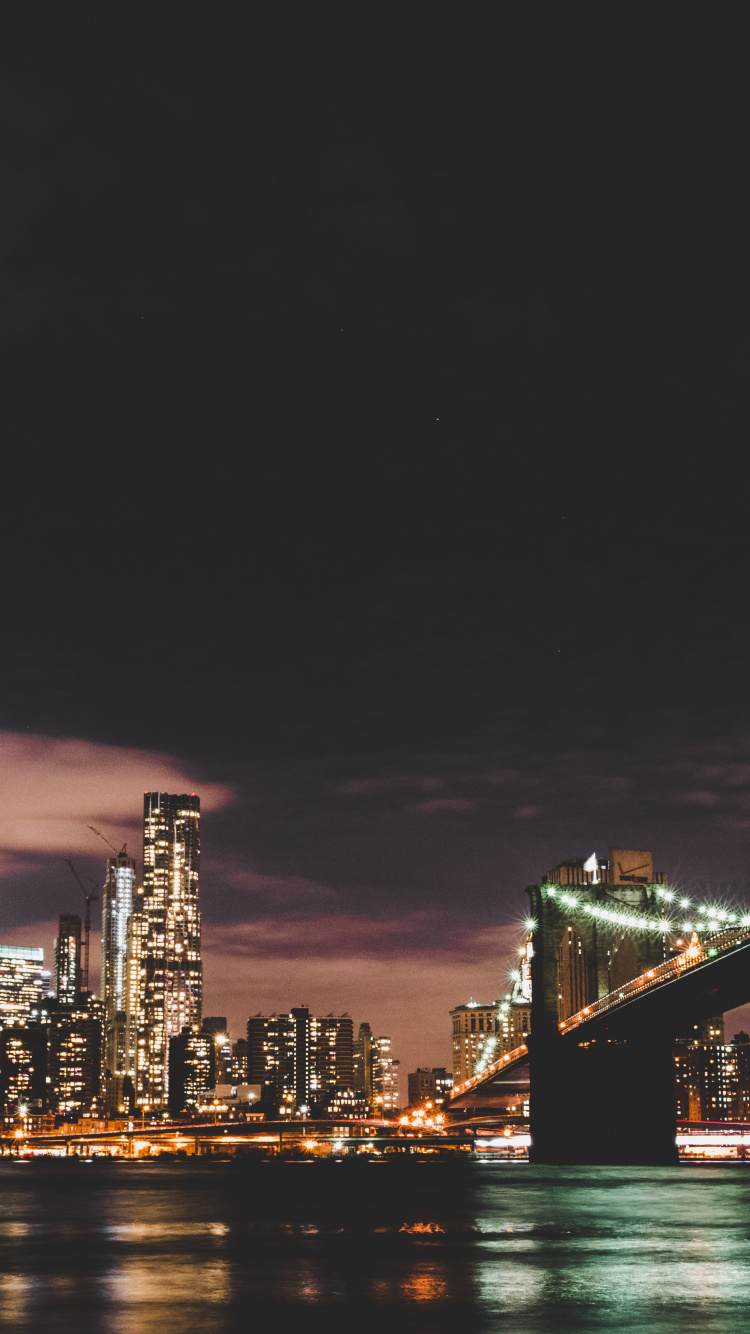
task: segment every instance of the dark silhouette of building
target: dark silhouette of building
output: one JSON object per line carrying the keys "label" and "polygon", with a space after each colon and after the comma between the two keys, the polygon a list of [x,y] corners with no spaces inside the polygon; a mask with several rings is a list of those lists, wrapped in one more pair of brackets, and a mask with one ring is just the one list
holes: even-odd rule
{"label": "dark silhouette of building", "polygon": [[202,1032],[211,1034],[214,1038],[215,1046],[216,1074],[217,1084],[232,1084],[232,1048],[228,1028],[226,1016],[209,1016],[202,1021]]}
{"label": "dark silhouette of building", "polygon": [[170,1039],[169,1058],[169,1111],[172,1116],[194,1112],[204,1100],[206,1095],[216,1084],[216,1047],[214,1035],[185,1026],[180,1034]]}
{"label": "dark silhouette of building", "polygon": [[231,1084],[236,1085],[246,1084],[248,1080],[248,1044],[246,1039],[237,1039],[231,1046]]}
{"label": "dark silhouette of building", "polygon": [[359,1027],[358,1033],[353,1052],[353,1086],[355,1090],[363,1094],[367,1103],[372,1106],[373,1100],[373,1037],[370,1023],[362,1022]]}
{"label": "dark silhouette of building", "polygon": [[7,1027],[0,1031],[0,1108],[5,1116],[15,1114],[23,1107],[36,1112],[46,1112],[47,1100],[47,1053],[48,1029],[46,1024],[30,1022]]}
{"label": "dark silhouette of building", "polygon": [[442,1105],[443,1100],[450,1092],[453,1085],[453,1076],[443,1067],[430,1068],[422,1067],[408,1074],[408,1096],[409,1106],[416,1106],[428,1100],[436,1105]]}

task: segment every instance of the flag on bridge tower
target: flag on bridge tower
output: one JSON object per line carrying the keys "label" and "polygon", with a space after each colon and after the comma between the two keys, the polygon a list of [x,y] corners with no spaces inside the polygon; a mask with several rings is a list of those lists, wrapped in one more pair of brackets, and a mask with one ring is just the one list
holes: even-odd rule
{"label": "flag on bridge tower", "polygon": [[599,868],[596,853],[593,853],[584,863],[583,868],[585,872],[594,874],[592,883],[596,884],[599,883]]}

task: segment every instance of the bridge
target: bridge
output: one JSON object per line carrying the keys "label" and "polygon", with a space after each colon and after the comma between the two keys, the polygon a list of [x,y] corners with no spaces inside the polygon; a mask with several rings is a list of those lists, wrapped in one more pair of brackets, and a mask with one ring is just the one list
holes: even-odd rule
{"label": "bridge", "polygon": [[[532,912],[532,1030],[527,1043],[501,1056],[453,1091],[449,1112],[466,1116],[517,1105],[524,1088],[529,1102],[532,1160],[549,1163],[676,1163],[673,1050],[677,1038],[693,1036],[696,1024],[750,1001],[750,916],[719,905],[700,905],[671,891],[653,870],[649,853],[615,849],[606,863],[573,861],[555,868],[540,884],[529,887]],[[633,862],[644,870],[642,876],[627,876]]]}

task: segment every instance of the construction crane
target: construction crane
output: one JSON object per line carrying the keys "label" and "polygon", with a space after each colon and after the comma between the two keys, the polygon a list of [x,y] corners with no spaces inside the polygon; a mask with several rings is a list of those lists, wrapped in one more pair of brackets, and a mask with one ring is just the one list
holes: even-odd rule
{"label": "construction crane", "polygon": [[84,940],[82,949],[81,972],[81,986],[80,990],[84,992],[88,991],[89,969],[89,957],[91,914],[91,903],[99,900],[99,887],[95,883],[93,889],[88,892],[72,862],[66,857],[65,861],[84,895],[86,907],[85,912],[85,921]]}
{"label": "construction crane", "polygon": [[89,824],[87,827],[96,835],[110,847],[116,856],[122,856],[127,854],[127,843],[124,843],[122,849],[118,852],[114,845],[112,843],[106,836],[93,826]]}

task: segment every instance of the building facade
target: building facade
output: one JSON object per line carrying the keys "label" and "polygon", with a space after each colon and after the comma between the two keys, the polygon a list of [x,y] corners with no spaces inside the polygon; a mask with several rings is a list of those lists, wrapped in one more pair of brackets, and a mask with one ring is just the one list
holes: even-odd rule
{"label": "building facade", "polygon": [[143,901],[145,931],[138,974],[143,996],[136,1002],[136,1047],[144,1038],[144,1061],[136,1083],[136,1100],[154,1109],[167,1105],[169,1078],[169,1041],[186,1029],[200,1028],[202,1016],[201,924],[199,907],[200,801],[196,794],[182,795],[153,792],[144,794]]}
{"label": "building facade", "polygon": [[126,1018],[127,1002],[127,952],[128,924],[133,910],[136,884],[136,867],[134,859],[127,855],[127,844],[117,856],[108,859],[102,902],[102,927],[101,994],[104,1005],[105,1045],[105,1066],[110,1075],[123,1075],[130,1073]]}
{"label": "building facade", "polygon": [[66,1005],[74,1005],[78,1001],[81,991],[81,934],[82,924],[80,916],[71,914],[60,915],[59,922],[58,935],[55,941],[55,973],[56,995],[59,1002]]}
{"label": "building facade", "polygon": [[480,1061],[488,1063],[494,1052],[499,1024],[498,1008],[496,1004],[483,1004],[470,999],[467,1003],[454,1007],[450,1014],[452,1028],[453,1082],[457,1086],[473,1076]]}
{"label": "building facade", "polygon": [[675,1084],[677,1119],[684,1121],[713,1122],[750,1120],[750,1041],[726,1043],[721,1039],[707,1042],[678,1043],[675,1048]]}
{"label": "building facade", "polygon": [[246,1059],[248,1084],[260,1084],[262,1107],[270,1114],[290,1115],[305,1109],[312,1114],[324,1114],[334,1096],[353,1088],[353,1023],[350,1015],[313,1016],[307,1007],[299,1006],[286,1014],[266,1016],[259,1014],[248,1019]]}
{"label": "building facade", "polygon": [[354,1044],[353,1057],[353,1086],[357,1092],[361,1093],[370,1106],[373,1102],[373,1037],[370,1024],[362,1021],[359,1026],[357,1038]]}
{"label": "building facade", "polygon": [[185,1027],[181,1034],[171,1037],[169,1047],[169,1113],[174,1116],[186,1113],[194,1113],[205,1100],[209,1091],[216,1086],[216,1044],[214,1034]]}
{"label": "building facade", "polygon": [[0,1023],[10,1020],[26,1018],[31,1008],[41,1006],[49,991],[50,973],[43,969],[44,953],[43,948],[8,945],[0,945]]}
{"label": "building facade", "polygon": [[57,1003],[50,1012],[47,1066],[48,1080],[48,1110],[68,1119],[98,1109],[102,1091],[103,1033],[103,1004],[94,997],[87,997],[85,1002],[72,1005]]}
{"label": "building facade", "polygon": [[47,1093],[47,1046],[48,1030],[46,1024],[18,1022],[0,1031],[0,1109],[3,1115],[16,1114],[24,1108],[38,1112],[46,1111]]}
{"label": "building facade", "polygon": [[445,1067],[438,1067],[428,1068],[422,1067],[408,1074],[408,1102],[410,1107],[415,1107],[428,1101],[436,1105],[442,1105],[445,1098],[450,1092],[453,1084],[453,1079]]}
{"label": "building facade", "polygon": [[373,1039],[372,1056],[373,1108],[376,1114],[385,1114],[396,1111],[399,1106],[399,1060],[393,1058],[391,1051],[391,1040],[389,1036],[378,1036]]}

